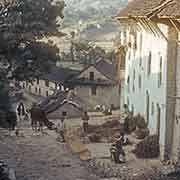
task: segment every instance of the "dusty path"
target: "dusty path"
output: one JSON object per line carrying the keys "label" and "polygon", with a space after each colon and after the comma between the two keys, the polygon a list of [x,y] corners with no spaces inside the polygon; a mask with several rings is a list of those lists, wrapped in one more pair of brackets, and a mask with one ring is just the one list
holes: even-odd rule
{"label": "dusty path", "polygon": [[42,135],[33,135],[30,129],[27,129],[26,132],[30,132],[25,134],[21,137],[17,137],[13,136],[11,137],[7,135],[7,131],[0,129],[0,159],[6,162],[11,167],[15,169],[18,180],[65,180],[88,179],[93,179],[88,171],[85,166],[84,162],[80,161],[79,158],[72,154],[66,146],[65,144],[58,143],[54,137],[51,132],[47,131],[47,133]]}

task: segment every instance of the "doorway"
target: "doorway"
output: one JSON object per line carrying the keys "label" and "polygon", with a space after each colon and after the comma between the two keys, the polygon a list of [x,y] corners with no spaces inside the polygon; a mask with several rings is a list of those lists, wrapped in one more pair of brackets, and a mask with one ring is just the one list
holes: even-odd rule
{"label": "doorway", "polygon": [[161,113],[161,109],[158,103],[157,106],[157,130],[156,128],[158,139],[160,135],[160,125]]}

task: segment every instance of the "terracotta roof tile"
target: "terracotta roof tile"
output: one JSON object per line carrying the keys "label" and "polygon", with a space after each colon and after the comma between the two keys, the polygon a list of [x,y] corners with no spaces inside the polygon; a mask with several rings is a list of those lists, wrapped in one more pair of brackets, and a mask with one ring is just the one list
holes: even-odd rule
{"label": "terracotta roof tile", "polygon": [[117,17],[121,18],[136,17],[147,17],[152,14],[152,15],[156,15],[160,18],[165,17],[173,18],[178,17],[180,17],[180,0],[141,0],[135,0],[130,3],[123,9],[120,12],[117,16]]}
{"label": "terracotta roof tile", "polygon": [[173,0],[173,2],[168,5],[164,8],[163,9],[162,11],[158,13],[158,17],[166,16],[175,17],[180,17],[180,0]]}
{"label": "terracotta roof tile", "polygon": [[162,1],[158,0],[135,0],[131,2],[125,7],[125,8],[121,10],[117,16],[117,17],[121,17],[138,16],[145,16],[153,10],[151,9],[153,9],[161,4],[161,3],[165,1],[165,0]]}

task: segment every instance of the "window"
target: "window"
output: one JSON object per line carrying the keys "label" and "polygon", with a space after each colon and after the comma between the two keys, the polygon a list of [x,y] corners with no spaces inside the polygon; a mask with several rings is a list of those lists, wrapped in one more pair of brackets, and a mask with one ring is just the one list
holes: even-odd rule
{"label": "window", "polygon": [[130,76],[128,76],[127,80],[127,84],[128,92],[130,92]]}
{"label": "window", "polygon": [[58,89],[58,85],[59,84],[55,83],[55,89]]}
{"label": "window", "polygon": [[140,54],[142,51],[142,44],[143,44],[142,40],[143,36],[142,38],[142,34],[141,32],[139,39],[139,44]]}
{"label": "window", "polygon": [[129,97],[127,97],[127,104],[129,108],[130,100],[129,102]]}
{"label": "window", "polygon": [[151,108],[151,115],[154,115],[154,103],[152,101]]}
{"label": "window", "polygon": [[134,105],[131,105],[131,111],[133,115],[134,113]]}
{"label": "window", "polygon": [[97,93],[97,89],[94,85],[92,88],[91,86],[91,95],[96,95]]}
{"label": "window", "polygon": [[133,93],[135,90],[135,82],[136,74],[135,70],[133,70]]}
{"label": "window", "polygon": [[138,84],[140,90],[142,86],[142,78],[140,74],[138,78]]}
{"label": "window", "polygon": [[49,92],[47,90],[46,92],[46,96],[48,97],[49,96]]}
{"label": "window", "polygon": [[132,89],[134,93],[135,91],[135,86],[133,82],[133,86]]}
{"label": "window", "polygon": [[39,88],[39,95],[41,95],[41,88]]}
{"label": "window", "polygon": [[151,52],[149,52],[148,59],[148,64],[147,71],[148,77],[151,73],[151,66],[152,56]]}
{"label": "window", "polygon": [[128,55],[128,59],[130,62],[131,58],[131,51],[129,49]]}
{"label": "window", "polygon": [[140,54],[139,62],[139,66],[142,66],[142,58]]}
{"label": "window", "polygon": [[133,71],[133,79],[135,82],[136,74],[135,70],[133,70]]}
{"label": "window", "polygon": [[37,87],[35,87],[35,93],[39,92],[38,91]]}
{"label": "window", "polygon": [[89,75],[89,79],[92,81],[94,81],[94,72],[90,72]]}
{"label": "window", "polygon": [[149,122],[149,116],[150,102],[150,98],[149,93],[150,92],[146,91],[146,120],[148,124]]}
{"label": "window", "polygon": [[49,81],[47,79],[45,82],[45,86],[48,87],[49,87]]}
{"label": "window", "polygon": [[162,56],[160,56],[159,70],[158,79],[158,87],[160,87],[162,83]]}
{"label": "window", "polygon": [[39,78],[35,79],[37,80],[37,85],[39,85]]}

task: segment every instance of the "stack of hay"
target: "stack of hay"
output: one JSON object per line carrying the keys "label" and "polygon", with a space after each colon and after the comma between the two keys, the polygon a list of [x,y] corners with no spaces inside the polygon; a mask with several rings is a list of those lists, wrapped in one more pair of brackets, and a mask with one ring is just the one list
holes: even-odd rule
{"label": "stack of hay", "polygon": [[157,135],[152,135],[147,137],[136,145],[135,150],[132,152],[135,153],[138,158],[157,158],[159,156],[160,152],[159,143],[159,139]]}

